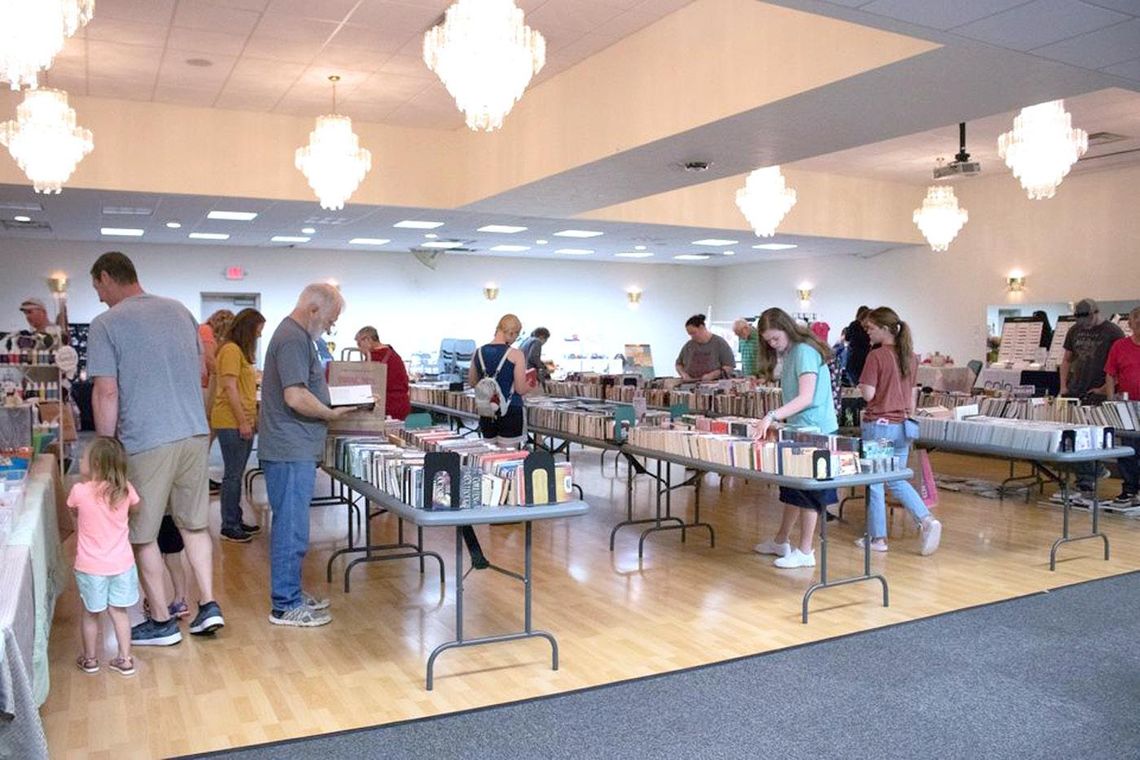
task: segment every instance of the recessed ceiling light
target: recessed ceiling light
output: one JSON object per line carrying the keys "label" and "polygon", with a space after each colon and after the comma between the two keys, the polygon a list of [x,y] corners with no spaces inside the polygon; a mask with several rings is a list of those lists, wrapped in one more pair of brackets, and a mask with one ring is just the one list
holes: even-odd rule
{"label": "recessed ceiling light", "polygon": [[440,222],[409,220],[403,220],[392,225],[397,228],[420,229],[434,229],[443,226],[444,223]]}
{"label": "recessed ceiling light", "polygon": [[539,239],[535,241],[537,245],[544,245],[548,244],[548,240],[544,239]]}
{"label": "recessed ceiling light", "polygon": [[733,256],[735,255],[735,251],[730,250],[722,251],[722,255],[727,256]]}
{"label": "recessed ceiling light", "polygon": [[631,258],[646,258],[651,257],[655,254],[645,251],[634,251],[632,252],[620,252],[615,254],[616,257]]}
{"label": "recessed ceiling light", "polygon": [[529,228],[522,226],[498,225],[493,224],[481,227],[476,231],[492,233],[512,234],[527,230]]}
{"label": "recessed ceiling light", "polygon": [[436,239],[439,237],[438,234],[434,233],[425,233],[424,236],[427,239]]}
{"label": "recessed ceiling light", "polygon": [[530,250],[530,246],[522,245],[496,245],[489,249],[490,251],[505,252],[520,252]]}
{"label": "recessed ceiling light", "polygon": [[753,249],[766,250],[782,250],[793,249],[798,246],[794,244],[770,243],[765,243],[752,246]]}
{"label": "recessed ceiling light", "polygon": [[128,228],[122,228],[104,227],[100,229],[101,234],[107,236],[115,236],[138,237],[142,236],[144,233],[144,229]]}
{"label": "recessed ceiling light", "polygon": [[646,250],[647,247],[644,245],[637,245],[633,248],[637,251],[642,251]]}
{"label": "recessed ceiling light", "polygon": [[431,241],[421,244],[421,247],[426,248],[448,249],[460,247],[463,245],[462,241],[448,240],[439,240],[435,241]]}
{"label": "recessed ceiling light", "polygon": [[150,216],[154,211],[150,208],[142,207],[116,206],[103,206],[102,211],[103,216],[104,215]]}
{"label": "recessed ceiling light", "polygon": [[290,243],[304,243],[309,242],[312,238],[301,236],[297,236],[280,235],[271,237],[271,242]]}
{"label": "recessed ceiling light", "polygon": [[709,259],[711,255],[705,254],[681,254],[673,257],[675,260],[690,261],[701,261]]}
{"label": "recessed ceiling light", "polygon": [[193,232],[188,235],[188,238],[192,239],[207,240],[228,240],[230,236],[228,233],[207,233]]}
{"label": "recessed ceiling light", "polygon": [[312,227],[305,227],[300,231],[304,234],[309,235],[316,233],[316,229]]}
{"label": "recessed ceiling light", "polygon": [[165,226],[170,229],[178,229],[182,227],[181,223],[177,221],[170,221],[165,224]]}
{"label": "recessed ceiling light", "polygon": [[581,249],[566,248],[554,250],[556,254],[575,255],[589,255],[594,253],[594,250],[588,249]]}
{"label": "recessed ceiling light", "polygon": [[576,238],[590,238],[600,236],[605,233],[598,231],[581,230],[569,229],[553,233],[556,236]]}
{"label": "recessed ceiling light", "polygon": [[370,238],[354,238],[347,242],[353,245],[367,245],[378,246],[386,244],[390,242],[390,239]]}
{"label": "recessed ceiling light", "polygon": [[23,215],[18,216],[14,216],[13,219],[15,222],[26,223],[31,221],[30,217]]}
{"label": "recessed ceiling light", "polygon": [[223,211],[210,211],[207,215],[207,219],[216,220],[241,221],[251,221],[259,215],[255,212]]}
{"label": "recessed ceiling light", "polygon": [[713,246],[725,246],[734,245],[739,242],[736,240],[710,238],[696,241],[693,241],[692,245]]}

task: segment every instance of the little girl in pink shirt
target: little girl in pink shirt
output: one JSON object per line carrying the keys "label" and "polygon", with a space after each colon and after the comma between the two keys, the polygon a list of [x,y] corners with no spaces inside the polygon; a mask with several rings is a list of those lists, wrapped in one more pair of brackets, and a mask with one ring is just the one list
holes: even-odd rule
{"label": "little girl in pink shirt", "polygon": [[139,583],[132,550],[128,538],[128,511],[140,502],[136,491],[128,481],[126,454],[120,442],[114,438],[98,437],[87,447],[81,460],[81,473],[85,480],[72,487],[66,503],[77,515],[77,547],[75,574],[83,608],[81,629],[83,649],[75,664],[86,673],[98,673],[97,642],[100,614],[106,611],[112,621],[118,645],[118,655],[107,664],[110,668],[125,676],[133,675],[135,671],[131,650],[131,633],[127,609],[137,603],[139,596]]}

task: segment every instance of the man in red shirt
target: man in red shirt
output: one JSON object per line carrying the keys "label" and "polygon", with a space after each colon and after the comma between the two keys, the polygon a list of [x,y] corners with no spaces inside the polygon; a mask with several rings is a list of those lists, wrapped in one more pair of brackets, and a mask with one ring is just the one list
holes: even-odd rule
{"label": "man in red shirt", "polygon": [[[1111,346],[1105,365],[1106,383],[1105,388],[1109,398],[1127,398],[1131,400],[1140,400],[1140,307],[1135,307],[1129,314],[1128,322],[1132,335],[1116,340]],[[1140,453],[1117,461],[1123,481],[1121,494],[1112,503],[1119,507],[1140,506]]]}
{"label": "man in red shirt", "polygon": [[356,333],[355,340],[359,349],[368,360],[386,363],[387,369],[385,404],[385,414],[395,419],[402,420],[407,418],[410,412],[409,378],[403,360],[391,346],[380,342],[376,328],[372,326],[365,326]]}

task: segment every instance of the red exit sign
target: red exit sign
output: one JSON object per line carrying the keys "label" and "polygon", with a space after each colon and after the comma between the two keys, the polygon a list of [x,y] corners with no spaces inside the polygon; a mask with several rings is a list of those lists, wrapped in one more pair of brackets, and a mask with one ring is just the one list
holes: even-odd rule
{"label": "red exit sign", "polygon": [[228,280],[240,280],[244,279],[246,272],[241,266],[231,266],[226,268],[225,273],[225,278]]}

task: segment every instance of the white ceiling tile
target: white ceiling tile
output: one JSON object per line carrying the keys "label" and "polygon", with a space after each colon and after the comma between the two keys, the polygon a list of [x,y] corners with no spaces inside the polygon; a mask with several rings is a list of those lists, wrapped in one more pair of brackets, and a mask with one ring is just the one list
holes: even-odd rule
{"label": "white ceiling tile", "polygon": [[370,2],[362,4],[350,17],[350,23],[386,29],[423,33],[438,21],[451,3],[446,0],[426,0],[420,3],[409,2],[402,0],[399,2]]}
{"label": "white ceiling tile", "polygon": [[172,51],[166,55],[160,68],[158,82],[159,86],[186,88],[219,89],[227,79],[237,58],[230,56],[213,56],[212,60],[214,65],[206,67],[188,65],[183,58]]}
{"label": "white ceiling tile", "polygon": [[73,38],[68,39],[63,48],[55,57],[53,65],[58,65],[63,62],[74,61],[85,61],[87,53],[87,43],[86,39]]}
{"label": "white ceiling tile", "polygon": [[559,27],[584,33],[589,32],[619,14],[621,9],[597,0],[576,0],[572,2],[551,2],[541,6],[526,17],[526,24],[542,32],[546,27]]}
{"label": "white ceiling tile", "polygon": [[1103,70],[1108,73],[1140,81],[1140,58],[1134,60],[1125,62],[1108,67]]}
{"label": "white ceiling tile", "polygon": [[323,47],[323,43],[319,41],[293,41],[264,36],[255,33],[248,41],[244,50],[244,55],[262,59],[284,61],[307,64],[313,60]]}
{"label": "white ceiling tile", "polygon": [[665,17],[686,6],[691,4],[694,0],[641,0],[643,1],[632,9],[649,13],[653,13],[659,18]]}
{"label": "white ceiling tile", "polygon": [[345,24],[338,29],[329,44],[350,47],[365,47],[384,53],[394,53],[410,40],[423,38],[419,32],[411,31],[386,29],[357,25]]}
{"label": "white ceiling tile", "polygon": [[377,71],[391,55],[366,48],[348,47],[333,45],[329,45],[324,47],[312,63],[315,66],[333,69],[344,69],[371,73]]}
{"label": "white ceiling tile", "polygon": [[269,92],[261,92],[255,93],[239,91],[231,91],[227,89],[220,94],[215,101],[214,106],[219,108],[261,112],[271,111],[280,99],[280,96]]}
{"label": "white ceiling tile", "polygon": [[85,56],[84,58],[74,58],[61,60],[57,58],[49,70],[41,75],[41,84],[48,83],[52,86],[56,86],[59,77],[85,77],[87,74],[87,64]]}
{"label": "white ceiling tile", "polygon": [[174,0],[99,0],[91,24],[101,17],[114,18],[141,23],[160,24],[165,25],[169,23],[173,15],[175,4]]}
{"label": "white ceiling tile", "polygon": [[233,8],[255,11],[259,12],[264,10],[268,4],[270,0],[207,0],[213,4]]}
{"label": "white ceiling tile", "polygon": [[372,103],[356,103],[346,104],[343,112],[351,117],[354,123],[362,123],[366,122],[375,123],[384,122],[389,115],[405,101],[378,102]]}
{"label": "white ceiling tile", "polygon": [[[102,17],[97,13],[87,27],[87,39],[157,47],[163,47],[169,26],[163,24],[143,23],[110,17]],[[99,10],[103,9],[100,4]]]}
{"label": "white ceiling tile", "polygon": [[434,80],[436,76],[427,66],[420,55],[414,56],[397,55],[388,58],[379,70],[379,74],[391,74],[406,77]]}
{"label": "white ceiling tile", "polygon": [[255,36],[265,36],[283,40],[324,43],[330,39],[337,28],[337,23],[315,20],[306,20],[302,22],[295,18],[282,16],[264,16],[256,28]]}
{"label": "white ceiling tile", "polygon": [[297,98],[286,96],[276,106],[273,112],[293,115],[314,116],[330,113],[331,109],[331,99]]}
{"label": "white ceiling tile", "polygon": [[235,56],[241,53],[247,39],[247,35],[235,34],[224,32],[174,27],[170,31],[167,46],[169,50],[193,52],[197,53]]}
{"label": "white ceiling tile", "polygon": [[238,60],[230,74],[228,81],[228,86],[247,91],[257,91],[263,88],[281,88],[281,94],[299,78],[306,68],[305,64],[242,57]]}
{"label": "white ceiling tile", "polygon": [[1036,54],[1087,68],[1097,69],[1123,62],[1140,56],[1140,18],[1082,35],[1034,50]]}
{"label": "white ceiling tile", "polygon": [[173,21],[174,26],[207,30],[223,30],[232,34],[249,34],[257,24],[260,18],[260,13],[210,4],[199,0],[179,0]]}
{"label": "white ceiling tile", "polygon": [[352,98],[373,100],[374,99],[408,99],[418,94],[431,85],[431,81],[420,77],[405,77],[393,74],[377,74],[368,78],[353,90]]}
{"label": "white ceiling tile", "polygon": [[117,78],[136,84],[140,81],[153,81],[157,73],[162,57],[163,50],[157,48],[88,40],[88,67],[90,76],[106,79]]}
{"label": "white ceiling tile", "polygon": [[151,101],[152,84],[144,85],[118,78],[106,78],[90,76],[87,83],[87,91],[90,96],[146,101]]}
{"label": "white ceiling tile", "polygon": [[306,18],[337,22],[342,22],[359,0],[321,0],[317,2],[310,0],[271,0],[264,13],[269,16],[283,16],[297,18]]}
{"label": "white ceiling tile", "polygon": [[1112,25],[1128,19],[1124,14],[1069,0],[1037,0],[954,29],[955,33],[992,44],[1020,51],[1025,51]]}
{"label": "white ceiling tile", "polygon": [[327,68],[320,66],[310,66],[302,74],[295,83],[290,95],[303,93],[318,97],[323,94],[327,95],[331,101],[333,85],[328,78],[333,75],[341,77],[336,86],[338,95],[350,96],[355,89],[372,75],[367,72]]}
{"label": "white ceiling tile", "polygon": [[64,91],[71,96],[87,95],[87,76],[85,71],[62,71],[53,66],[48,78],[39,84]]}
{"label": "white ceiling tile", "polygon": [[[952,2],[914,2],[914,0],[876,0],[860,7],[860,10],[936,29],[947,29],[969,23],[1024,3],[1027,0],[956,0]],[[848,6],[855,3],[843,3]]]}
{"label": "white ceiling tile", "polygon": [[204,107],[212,106],[218,94],[217,89],[203,89],[167,86],[160,81],[159,85],[155,88],[154,99],[161,102]]}

